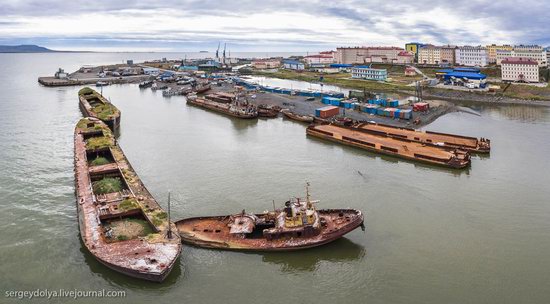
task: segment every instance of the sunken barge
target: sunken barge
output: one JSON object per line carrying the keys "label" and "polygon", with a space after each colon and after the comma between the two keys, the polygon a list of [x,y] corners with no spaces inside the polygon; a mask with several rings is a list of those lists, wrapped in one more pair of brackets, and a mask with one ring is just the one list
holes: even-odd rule
{"label": "sunken barge", "polygon": [[303,249],[319,246],[333,241],[359,227],[364,228],[364,218],[361,211],[353,209],[334,209],[316,210],[315,205],[319,201],[311,201],[308,189],[306,199],[294,198],[286,202],[284,208],[258,214],[252,214],[244,212],[232,215],[188,218],[176,222],[177,228],[184,243],[200,247],[216,249],[250,251],[287,251]]}
{"label": "sunken barge", "polygon": [[397,138],[400,138],[428,145],[441,147],[451,150],[458,149],[474,153],[490,153],[490,140],[485,138],[480,138],[451,134],[428,131],[424,131],[407,128],[391,126],[389,125],[372,122],[368,122],[364,123],[360,123],[354,126],[358,131],[377,132],[386,136]]}
{"label": "sunken barge", "polygon": [[381,132],[362,130],[353,127],[331,124],[309,125],[306,130],[307,135],[367,150],[376,153],[388,155],[419,162],[458,169],[469,167],[471,163],[470,155],[467,151],[456,149],[452,150],[444,149],[435,145],[429,145],[404,138],[388,136]]}
{"label": "sunken barge", "polygon": [[129,276],[146,280],[160,282],[166,278],[174,266],[182,250],[181,240],[173,223],[169,221],[169,217],[145,187],[118,145],[112,132],[105,123],[96,118],[88,117],[80,120],[75,128],[74,139],[74,155],[76,194],[80,235],[87,250],[100,262],[111,269]]}
{"label": "sunken barge", "polygon": [[79,106],[82,112],[84,117],[92,117],[97,118],[103,121],[110,129],[114,131],[118,129],[120,125],[121,113],[116,107],[103,96],[98,92],[88,87],[85,87],[78,92],[79,100]]}

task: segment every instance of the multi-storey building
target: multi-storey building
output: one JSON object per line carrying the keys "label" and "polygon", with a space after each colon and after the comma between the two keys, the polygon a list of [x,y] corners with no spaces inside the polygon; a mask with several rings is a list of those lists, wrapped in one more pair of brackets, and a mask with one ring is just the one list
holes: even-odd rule
{"label": "multi-storey building", "polygon": [[483,67],[488,64],[488,59],[487,48],[480,46],[464,46],[458,47],[455,51],[455,65],[472,66],[476,66]]}
{"label": "multi-storey building", "polygon": [[387,70],[385,69],[378,69],[372,68],[369,66],[356,66],[352,68],[352,78],[366,79],[369,80],[385,81],[387,78]]}
{"label": "multi-storey building", "polygon": [[403,49],[396,47],[341,47],[337,49],[337,62],[343,64],[353,64],[376,63],[405,64],[412,63],[414,57]]}
{"label": "multi-storey building", "polygon": [[280,60],[276,59],[265,59],[263,60],[256,60],[252,61],[252,67],[256,68],[257,69],[265,69],[278,68],[281,64]]}
{"label": "multi-storey building", "polygon": [[533,59],[529,58],[515,57],[509,57],[511,58],[506,58],[501,61],[501,76],[503,81],[528,82],[539,82],[539,65],[537,61]]}
{"label": "multi-storey building", "polygon": [[418,62],[420,64],[435,65],[439,65],[441,62],[441,47],[436,46],[432,45],[427,45],[422,47],[421,47],[419,51]]}
{"label": "multi-storey building", "polygon": [[440,55],[441,64],[454,65],[456,60],[456,54],[455,52],[457,48],[457,46],[449,45],[441,46]]}
{"label": "multi-storey building", "polygon": [[530,58],[538,62],[539,67],[544,67],[548,66],[547,51],[540,46],[534,45],[515,45],[512,50],[497,50],[496,57],[496,64],[501,66],[501,61],[507,58],[512,57],[517,57]]}
{"label": "multi-storey building", "polygon": [[501,45],[491,44],[493,45],[488,45],[486,46],[488,54],[488,63],[496,63],[497,61],[497,51],[510,51],[514,48],[510,45]]}
{"label": "multi-storey building", "polygon": [[415,42],[410,42],[412,43],[407,43],[405,46],[405,50],[414,54],[415,60],[417,63],[418,61],[418,59],[420,48],[426,45],[421,43]]}

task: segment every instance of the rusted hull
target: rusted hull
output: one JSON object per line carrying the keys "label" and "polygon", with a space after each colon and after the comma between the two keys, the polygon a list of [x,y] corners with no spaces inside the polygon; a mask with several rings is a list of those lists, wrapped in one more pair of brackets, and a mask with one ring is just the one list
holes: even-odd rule
{"label": "rusted hull", "polygon": [[292,120],[305,123],[312,123],[314,122],[314,118],[310,116],[306,116],[300,115],[295,114],[289,111],[282,111],[282,112],[285,116],[286,117]]}
{"label": "rusted hull", "polygon": [[[181,220],[176,223],[182,242],[191,245],[204,248],[228,250],[247,251],[291,251],[305,249],[320,246],[336,240],[359,227],[363,226],[364,217],[360,211],[351,209],[329,209],[319,211],[321,216],[330,219],[326,229],[325,227],[319,235],[311,237],[299,237],[269,240],[262,238],[241,238],[228,235],[225,224],[226,216],[202,217]],[[196,230],[203,225],[214,232],[210,233],[205,233],[203,227],[201,231]],[[345,214],[341,218],[344,223],[335,223],[340,220],[339,213]],[[351,219],[349,221],[345,220],[347,216]],[[216,232],[218,228],[221,232]]]}
{"label": "rusted hull", "polygon": [[[83,97],[79,95],[79,107],[84,117],[90,117],[97,118],[99,119],[96,114],[92,111],[91,112],[91,107],[87,100]],[[121,113],[119,112],[117,116],[112,119],[106,120],[102,120],[110,129],[114,131],[119,129],[120,125],[121,117]]]}
{"label": "rusted hull", "polygon": [[[107,149],[114,159],[109,164],[90,167],[86,154],[96,152],[87,148],[84,136],[100,132],[96,127],[108,130],[106,125],[97,119],[88,118],[80,121],[91,122],[89,129],[85,134],[80,127],[75,128],[74,144],[75,184],[76,202],[80,236],[87,250],[101,263],[113,270],[132,277],[157,282],[164,280],[172,270],[182,250],[181,241],[173,223],[173,237],[169,239],[165,237],[168,229],[169,222],[165,219],[155,224],[149,212],[158,212],[163,211],[141,182],[119,147],[115,145],[113,136],[101,135],[107,138],[112,138],[112,144]],[[143,217],[145,221],[151,225],[152,233],[132,238],[116,239],[108,238],[105,231],[106,220],[127,218],[127,214],[138,214]],[[109,175],[114,173],[119,174],[128,188],[127,192],[121,194],[123,198],[106,200],[94,194],[92,184],[92,176]],[[135,203],[129,211],[120,210],[120,202],[125,199],[134,199]],[[131,174],[131,182],[123,174]]]}
{"label": "rusted hull", "polygon": [[188,98],[187,103],[188,104],[202,108],[219,113],[229,116],[237,118],[246,119],[253,119],[258,117],[258,114],[243,114],[235,113],[230,111],[225,107],[221,105],[212,105],[207,103],[197,102],[190,99],[189,100]]}
{"label": "rusted hull", "polygon": [[[465,155],[467,159],[458,161],[438,159],[435,157],[431,158],[425,157],[416,157],[412,155],[407,155],[392,151],[387,151],[376,145],[364,143],[360,141],[349,138],[345,138],[344,136],[337,138],[332,134],[326,134],[326,133],[315,129],[315,126],[311,126],[306,129],[306,134],[312,136],[326,140],[367,150],[371,152],[397,157],[408,160],[418,162],[434,165],[457,169],[462,169],[470,166],[470,159],[468,154]],[[434,150],[439,148],[433,147]]]}
{"label": "rusted hull", "polygon": [[427,145],[434,146],[450,150],[459,149],[470,152],[479,153],[490,153],[490,140],[484,138],[480,139],[474,137],[429,131],[423,131],[407,128],[399,127],[377,123],[369,122],[359,124],[353,127],[358,131],[373,132],[379,132],[391,137],[402,138]]}

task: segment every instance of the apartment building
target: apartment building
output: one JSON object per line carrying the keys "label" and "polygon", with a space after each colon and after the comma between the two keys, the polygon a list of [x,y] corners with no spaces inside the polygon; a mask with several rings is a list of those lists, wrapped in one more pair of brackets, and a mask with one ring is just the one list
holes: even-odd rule
{"label": "apartment building", "polygon": [[488,63],[493,64],[497,62],[497,51],[510,51],[514,48],[510,45],[501,45],[491,44],[493,45],[488,45],[486,46],[488,54]]}
{"label": "apartment building", "polygon": [[456,61],[456,54],[455,52],[457,48],[457,46],[449,45],[441,46],[440,55],[441,64],[454,65]]}
{"label": "apartment building", "polygon": [[517,57],[509,57],[511,58],[506,58],[501,61],[501,73],[502,81],[525,82],[539,82],[539,63],[535,60],[531,58]]}
{"label": "apartment building", "polygon": [[338,63],[343,64],[353,64],[376,63],[405,64],[413,63],[414,58],[413,54],[405,51],[404,49],[396,47],[338,47],[336,58]]}
{"label": "apartment building", "polygon": [[488,58],[487,49],[481,46],[462,46],[455,49],[455,64],[465,66],[474,66],[482,67],[487,66],[488,62]]}
{"label": "apartment building", "polygon": [[437,46],[431,45],[428,45],[421,47],[419,51],[418,62],[420,64],[435,65],[439,65],[441,62],[441,54],[442,48]]}
{"label": "apartment building", "polygon": [[548,55],[546,50],[540,46],[536,45],[515,45],[512,50],[497,50],[496,57],[496,64],[501,66],[501,61],[507,58],[514,57],[530,58],[538,62],[539,67],[548,67]]}

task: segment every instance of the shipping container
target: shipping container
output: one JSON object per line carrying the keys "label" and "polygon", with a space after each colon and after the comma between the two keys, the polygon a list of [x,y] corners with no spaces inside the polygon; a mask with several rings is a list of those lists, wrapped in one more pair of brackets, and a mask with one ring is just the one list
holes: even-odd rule
{"label": "shipping container", "polygon": [[327,118],[335,116],[339,114],[339,107],[333,106],[325,106],[327,107],[320,108],[315,110],[315,116],[321,118]]}

